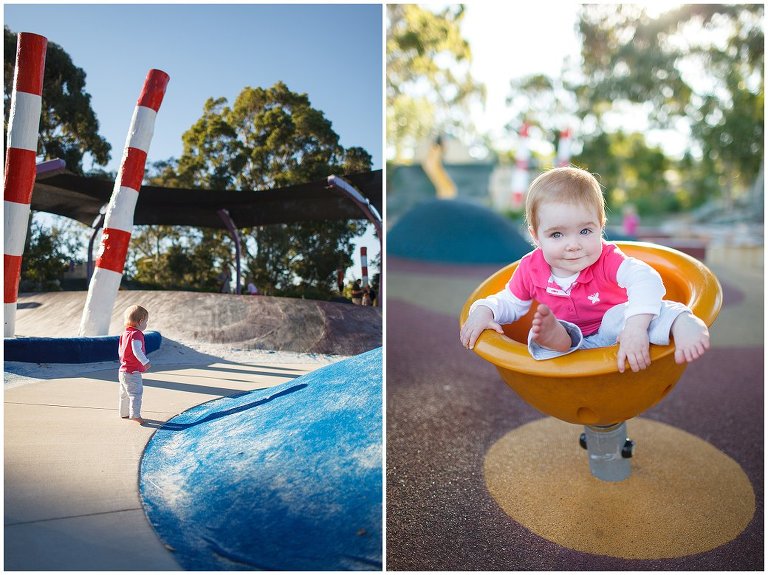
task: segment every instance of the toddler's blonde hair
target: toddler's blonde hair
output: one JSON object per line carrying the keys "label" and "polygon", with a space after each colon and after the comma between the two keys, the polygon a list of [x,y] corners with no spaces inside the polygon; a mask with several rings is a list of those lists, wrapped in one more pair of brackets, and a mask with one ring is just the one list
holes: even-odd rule
{"label": "toddler's blonde hair", "polygon": [[537,230],[539,208],[543,203],[552,202],[579,204],[596,211],[599,219],[600,226],[604,227],[606,222],[605,203],[600,185],[594,176],[585,170],[574,167],[560,167],[544,172],[533,181],[528,191],[526,199],[526,220],[528,225],[535,234]]}
{"label": "toddler's blonde hair", "polygon": [[135,327],[144,320],[148,318],[149,314],[147,310],[143,307],[138,305],[132,305],[126,309],[124,315],[125,325]]}

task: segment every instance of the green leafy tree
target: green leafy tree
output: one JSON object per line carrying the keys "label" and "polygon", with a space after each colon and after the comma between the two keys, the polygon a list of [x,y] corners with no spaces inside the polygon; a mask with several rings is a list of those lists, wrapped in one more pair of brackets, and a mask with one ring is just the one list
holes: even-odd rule
{"label": "green leafy tree", "polygon": [[473,79],[470,72],[471,52],[468,42],[461,36],[460,28],[464,13],[464,5],[452,5],[435,12],[413,4],[388,4],[387,9],[386,60],[387,68],[386,93],[387,117],[387,142],[393,149],[394,161],[403,161],[406,150],[413,149],[426,138],[442,133],[464,138],[472,135],[472,130],[466,123],[470,103],[484,96],[484,87]]}
{"label": "green leafy tree", "polygon": [[672,168],[672,163],[659,147],[649,146],[642,134],[636,133],[626,134],[620,131],[613,133],[603,132],[585,142],[581,153],[573,159],[573,163],[584,167],[597,176],[606,193],[607,205],[610,215],[620,214],[622,205],[628,202],[635,204],[643,214],[678,210],[684,206],[681,199],[667,180],[666,175]]}
{"label": "green leafy tree", "polygon": [[[90,102],[91,97],[85,90],[86,73],[74,64],[71,58],[61,46],[49,41],[47,48],[44,75],[38,147],[38,153],[46,159],[64,159],[69,170],[75,173],[82,173],[83,156],[90,154],[94,164],[104,166],[109,161],[111,146],[98,133],[99,124]],[[6,26],[4,30],[4,109],[5,113],[4,132],[6,142],[15,64],[17,35]]]}
{"label": "green leafy tree", "polygon": [[579,19],[579,29],[582,39],[582,63],[583,81],[575,87],[581,113],[587,123],[601,126],[603,116],[618,105],[635,104],[646,114],[652,126],[677,129],[680,121],[687,126],[693,139],[689,153],[713,169],[724,195],[728,198],[747,189],[760,171],[763,156],[764,126],[764,39],[762,25],[764,7],[760,5],[683,5],[652,19],[644,9],[635,5],[592,5],[582,7]]}
{"label": "green leafy tree", "polygon": [[[230,108],[225,98],[210,99],[205,103],[202,116],[183,136],[183,153],[179,159],[157,165],[152,181],[156,184],[206,188],[213,190],[232,189],[264,190],[323,179],[333,173],[340,175],[370,170],[372,157],[363,148],[353,147],[346,150],[338,143],[339,138],[322,112],[313,108],[306,94],[293,93],[282,81],[269,88],[244,88]],[[335,285],[335,273],[338,265],[348,266],[352,264],[353,238],[363,234],[365,227],[358,221],[329,221],[264,226],[240,231],[245,257],[242,276],[253,278],[260,291],[266,294],[295,294],[330,295]],[[234,251],[229,235],[219,230],[206,230],[202,236],[187,240],[200,251],[207,245],[213,256],[207,265],[217,274],[225,265],[234,271]],[[161,258],[149,258],[147,264],[167,266]]]}
{"label": "green leafy tree", "polygon": [[71,263],[81,263],[77,257],[77,253],[82,249],[82,243],[80,239],[83,226],[73,221],[60,226],[54,225],[49,227],[33,215],[27,234],[21,270],[20,283],[20,291],[55,291],[61,289],[61,282],[64,273]]}

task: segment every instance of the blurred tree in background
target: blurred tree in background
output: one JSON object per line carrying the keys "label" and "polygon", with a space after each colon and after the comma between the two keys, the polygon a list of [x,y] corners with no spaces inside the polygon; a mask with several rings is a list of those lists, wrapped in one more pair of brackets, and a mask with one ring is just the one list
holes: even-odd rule
{"label": "blurred tree in background", "polygon": [[[580,12],[578,26],[582,41],[582,82],[571,86],[578,99],[578,115],[592,131],[585,134],[585,149],[602,147],[607,115],[618,110],[633,110],[627,104],[640,106],[651,127],[684,130],[690,134],[690,142],[683,162],[678,163],[676,170],[697,169],[685,175],[685,179],[700,177],[702,168],[709,172],[701,181],[705,189],[719,189],[727,205],[749,190],[759,173],[763,159],[764,125],[764,37],[762,27],[763,5],[708,5],[683,5],[651,19],[642,7],[634,5],[585,5]],[[693,190],[678,189],[677,194],[689,206],[707,198]],[[708,188],[704,183],[713,177],[718,183]],[[666,185],[657,189],[663,193]]]}
{"label": "blurred tree in background", "polygon": [[[652,16],[646,6],[629,4],[597,4],[578,7],[576,26],[581,48],[578,54],[566,56],[559,76],[540,74],[510,78],[506,118],[501,118],[510,134],[515,134],[524,122],[531,126],[531,137],[539,144],[529,164],[544,169],[552,165],[562,129],[571,128],[574,135],[572,162],[600,175],[611,207],[634,201],[644,214],[688,210],[714,200],[721,200],[723,209],[752,202],[752,211],[761,218],[764,143],[764,7],[760,4],[718,5],[678,5]],[[388,7],[387,59],[388,155],[397,163],[405,162],[404,150],[430,138],[438,124],[440,106],[453,103],[443,95],[451,84],[450,95],[467,95],[460,102],[465,104],[477,93],[469,88],[471,47],[459,30],[464,16],[473,6],[440,8],[397,5]],[[443,125],[472,123],[466,106],[454,106],[455,115],[443,114]],[[515,151],[494,149],[495,142],[488,142],[492,156],[513,158]],[[454,76],[443,74],[441,65],[453,66]],[[464,137],[465,146],[478,139]]]}
{"label": "blurred tree in background", "polygon": [[452,5],[441,9],[436,13],[413,4],[391,4],[387,6],[386,65],[386,95],[387,145],[393,148],[395,161],[403,161],[405,150],[413,149],[426,138],[432,139],[439,134],[448,134],[460,138],[473,134],[472,124],[467,122],[470,102],[484,98],[484,89],[472,77],[470,72],[471,54],[469,44],[461,37],[460,26],[464,11],[463,5]]}

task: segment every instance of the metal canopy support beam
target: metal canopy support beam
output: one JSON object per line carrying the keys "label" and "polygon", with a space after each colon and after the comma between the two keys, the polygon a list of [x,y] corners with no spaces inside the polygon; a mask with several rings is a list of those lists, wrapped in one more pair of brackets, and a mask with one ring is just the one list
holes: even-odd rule
{"label": "metal canopy support beam", "polygon": [[380,251],[382,263],[380,273],[379,292],[378,296],[379,306],[383,308],[383,292],[384,288],[383,267],[384,254],[383,247],[382,219],[379,213],[369,200],[362,195],[353,185],[343,178],[339,176],[332,175],[328,177],[328,183],[330,187],[338,189],[353,201],[358,208],[362,211],[365,216],[374,226],[380,242]]}
{"label": "metal canopy support beam", "polygon": [[217,211],[217,213],[224,223],[235,243],[236,267],[236,284],[235,293],[239,295],[241,292],[241,250],[240,237],[234,222],[227,209],[221,209]]}

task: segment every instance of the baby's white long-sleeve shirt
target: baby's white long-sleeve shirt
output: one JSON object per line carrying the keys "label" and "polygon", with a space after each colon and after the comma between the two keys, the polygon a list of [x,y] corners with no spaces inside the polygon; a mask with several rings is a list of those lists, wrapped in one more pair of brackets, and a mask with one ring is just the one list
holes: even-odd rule
{"label": "baby's white long-sleeve shirt", "polygon": [[[617,284],[627,290],[628,304],[625,314],[625,318],[643,314],[658,316],[662,300],[666,292],[660,275],[649,265],[635,258],[628,257],[622,262],[617,271]],[[522,300],[514,295],[509,288],[506,287],[497,294],[475,301],[470,308],[470,314],[480,304],[492,310],[494,321],[500,324],[507,324],[516,321],[530,311],[532,300]]]}
{"label": "baby's white long-sleeve shirt", "polygon": [[133,352],[135,356],[139,361],[142,365],[146,365],[151,362],[149,360],[143,352],[141,346],[141,342],[135,339],[131,343],[131,347]]}

